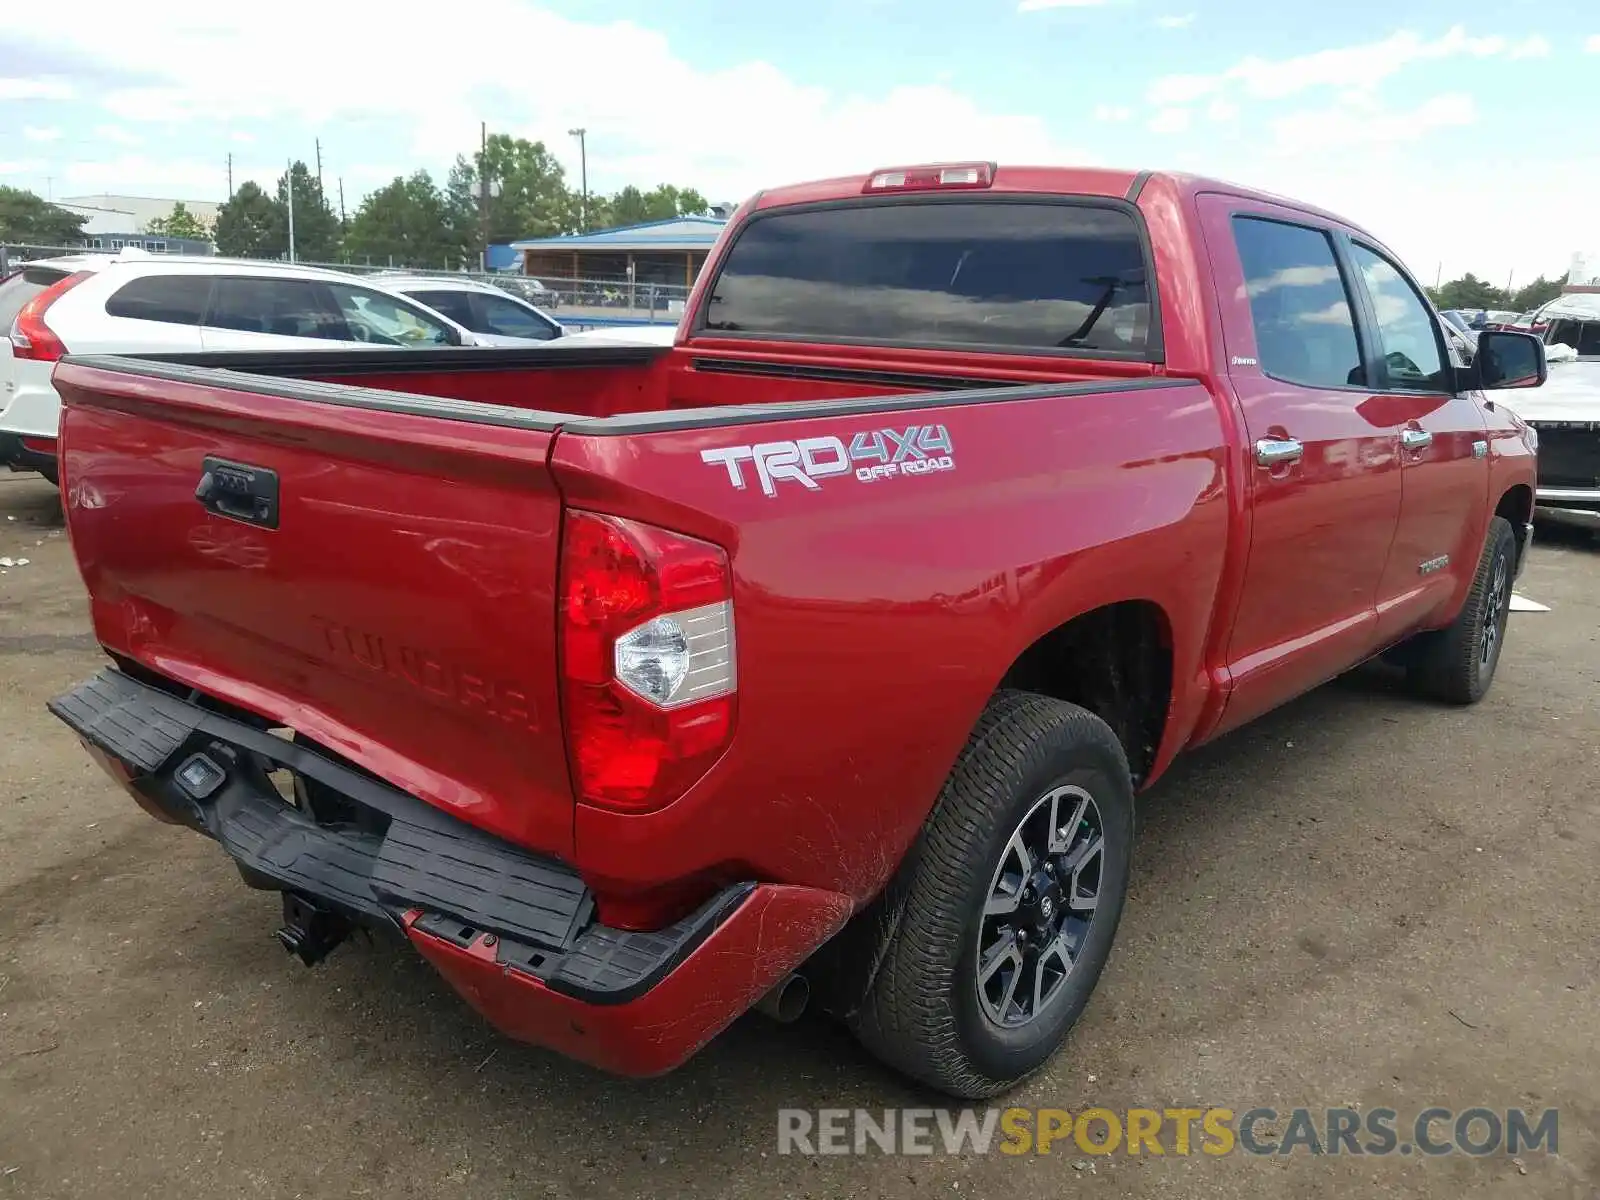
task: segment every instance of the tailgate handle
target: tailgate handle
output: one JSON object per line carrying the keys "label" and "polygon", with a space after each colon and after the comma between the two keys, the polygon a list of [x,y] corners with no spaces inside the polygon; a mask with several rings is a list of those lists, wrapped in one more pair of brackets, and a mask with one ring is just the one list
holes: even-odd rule
{"label": "tailgate handle", "polygon": [[195,498],[209,511],[221,516],[266,528],[277,529],[279,522],[279,481],[275,471],[207,456],[203,463],[203,473],[195,491]]}

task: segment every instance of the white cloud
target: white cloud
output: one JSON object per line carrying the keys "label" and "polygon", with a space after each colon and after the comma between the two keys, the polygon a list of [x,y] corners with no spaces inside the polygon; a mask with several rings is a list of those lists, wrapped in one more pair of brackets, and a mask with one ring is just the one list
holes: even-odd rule
{"label": "white cloud", "polygon": [[1514,45],[1501,36],[1471,37],[1458,25],[1431,42],[1410,31],[1400,31],[1379,42],[1324,50],[1280,60],[1248,56],[1221,73],[1174,75],[1155,80],[1146,96],[1153,105],[1183,104],[1224,91],[1237,91],[1256,99],[1281,100],[1320,86],[1368,92],[1412,63],[1464,56],[1475,58],[1536,54],[1543,39],[1537,35]]}
{"label": "white cloud", "polygon": [[239,130],[235,130],[230,133],[230,141],[239,144],[244,144],[246,145],[255,143],[257,139],[254,135],[248,132]]}
{"label": "white cloud", "polygon": [[44,168],[44,164],[37,160],[0,160],[0,176],[14,175],[31,176],[40,173]]}
{"label": "white cloud", "polygon": [[46,143],[59,140],[63,136],[61,129],[54,127],[30,127],[24,127],[22,132],[25,140],[38,143]]}
{"label": "white cloud", "polygon": [[1587,38],[1585,44],[1585,49],[1587,53],[1600,53],[1600,34],[1595,34]]}
{"label": "white cloud", "polygon": [[[477,145],[481,118],[493,129],[541,140],[577,175],[577,144],[566,131],[586,126],[591,188],[608,191],[627,182],[681,181],[719,198],[740,198],[761,186],[903,162],[963,158],[1021,161],[1093,161],[1053,136],[1042,114],[996,111],[951,86],[935,83],[884,90],[866,78],[841,91],[805,84],[760,60],[709,71],[690,65],[661,34],[624,21],[601,23],[572,20],[516,0],[460,0],[452,18],[464,27],[494,30],[497,45],[540,47],[539,85],[530,88],[526,58],[515,54],[484,55],[470,71],[439,71],[438,46],[404,23],[373,23],[362,6],[330,5],[321,0],[281,0],[273,5],[178,6],[163,15],[162,35],[141,46],[139,67],[148,82],[103,96],[107,118],[127,128],[192,120],[244,125],[259,132],[294,125],[321,130],[325,160],[342,165],[377,137],[403,139],[397,151],[437,171]],[[125,51],[90,14],[53,32],[61,49],[100,65],[125,67]],[[640,104],[638,87],[595,86],[595,62],[610,80],[648,80],[651,94],[671,102]],[[240,62],[293,62],[294,71],[253,70],[241,81]],[[695,113],[717,128],[709,138],[702,122],[683,119]],[[396,86],[407,78],[428,79],[427,87]]]}
{"label": "white cloud", "polygon": [[1415,142],[1426,138],[1435,129],[1473,125],[1477,116],[1473,97],[1463,94],[1446,94],[1433,97],[1413,109],[1390,111],[1356,111],[1344,106],[1290,113],[1271,120],[1270,125],[1279,147],[1326,150],[1344,147],[1391,145]]}
{"label": "white cloud", "polygon": [[1238,105],[1230,101],[1218,98],[1211,101],[1206,110],[1207,117],[1214,122],[1225,122],[1233,120],[1239,116],[1240,110]]}
{"label": "white cloud", "polygon": [[1062,8],[1072,8],[1095,7],[1108,3],[1108,0],[1020,0],[1018,7],[1019,12],[1031,12]]}
{"label": "white cloud", "polygon": [[1159,27],[1165,29],[1180,29],[1188,27],[1195,21],[1197,14],[1192,12],[1181,15],[1164,15],[1157,18],[1155,23]]}
{"label": "white cloud", "polygon": [[1508,51],[1509,57],[1513,59],[1542,58],[1548,57],[1552,52],[1551,43],[1542,35],[1534,34],[1511,46]]}
{"label": "white cloud", "polygon": [[27,78],[0,77],[0,100],[6,101],[29,100],[71,100],[76,92],[67,81],[55,77]]}
{"label": "white cloud", "polygon": [[103,124],[96,127],[94,131],[94,136],[97,140],[125,147],[134,147],[143,144],[143,139],[137,135],[117,125]]}
{"label": "white cloud", "polygon": [[1129,107],[1104,104],[1096,104],[1092,111],[1093,119],[1098,122],[1124,122],[1130,120],[1133,115],[1133,110]]}
{"label": "white cloud", "polygon": [[1190,115],[1188,109],[1177,107],[1170,107],[1160,110],[1148,123],[1148,127],[1151,132],[1158,134],[1174,134],[1186,131],[1190,125]]}

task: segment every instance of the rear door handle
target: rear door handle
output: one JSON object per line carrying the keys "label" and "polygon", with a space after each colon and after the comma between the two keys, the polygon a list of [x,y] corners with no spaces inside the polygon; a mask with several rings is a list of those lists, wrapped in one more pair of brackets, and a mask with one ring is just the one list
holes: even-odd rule
{"label": "rear door handle", "polygon": [[1407,428],[1401,434],[1402,444],[1405,449],[1413,451],[1420,451],[1430,446],[1433,440],[1433,435],[1427,430]]}
{"label": "rear door handle", "polygon": [[1303,445],[1299,440],[1291,438],[1263,438],[1255,442],[1255,453],[1257,464],[1266,467],[1274,467],[1297,462],[1303,457]]}

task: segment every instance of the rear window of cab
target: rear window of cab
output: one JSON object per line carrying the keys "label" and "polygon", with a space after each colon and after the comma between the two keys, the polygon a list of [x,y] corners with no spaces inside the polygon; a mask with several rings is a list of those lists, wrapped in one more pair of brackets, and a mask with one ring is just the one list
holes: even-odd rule
{"label": "rear window of cab", "polygon": [[755,215],[739,233],[718,272],[704,309],[703,326],[708,333],[826,341],[1034,351],[1139,359],[1156,357],[1148,256],[1142,226],[1131,209],[1106,202],[974,199],[834,204]]}

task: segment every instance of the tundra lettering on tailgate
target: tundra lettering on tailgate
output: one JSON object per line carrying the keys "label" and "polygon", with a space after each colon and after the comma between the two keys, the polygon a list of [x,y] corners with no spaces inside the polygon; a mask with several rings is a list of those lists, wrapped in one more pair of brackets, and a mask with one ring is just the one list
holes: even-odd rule
{"label": "tundra lettering on tailgate", "polygon": [[952,442],[946,426],[940,424],[856,432],[847,444],[837,436],[818,436],[702,450],[702,462],[725,467],[732,486],[743,491],[747,485],[742,463],[751,463],[764,495],[775,497],[779,481],[791,481],[816,491],[822,478],[850,474],[863,483],[949,471],[954,467]]}
{"label": "tundra lettering on tailgate", "polygon": [[386,640],[381,636],[315,615],[311,618],[322,633],[327,649],[368,669],[408,685],[421,692],[512,725],[534,730],[539,728],[533,705],[523,689],[457,668],[425,650]]}

